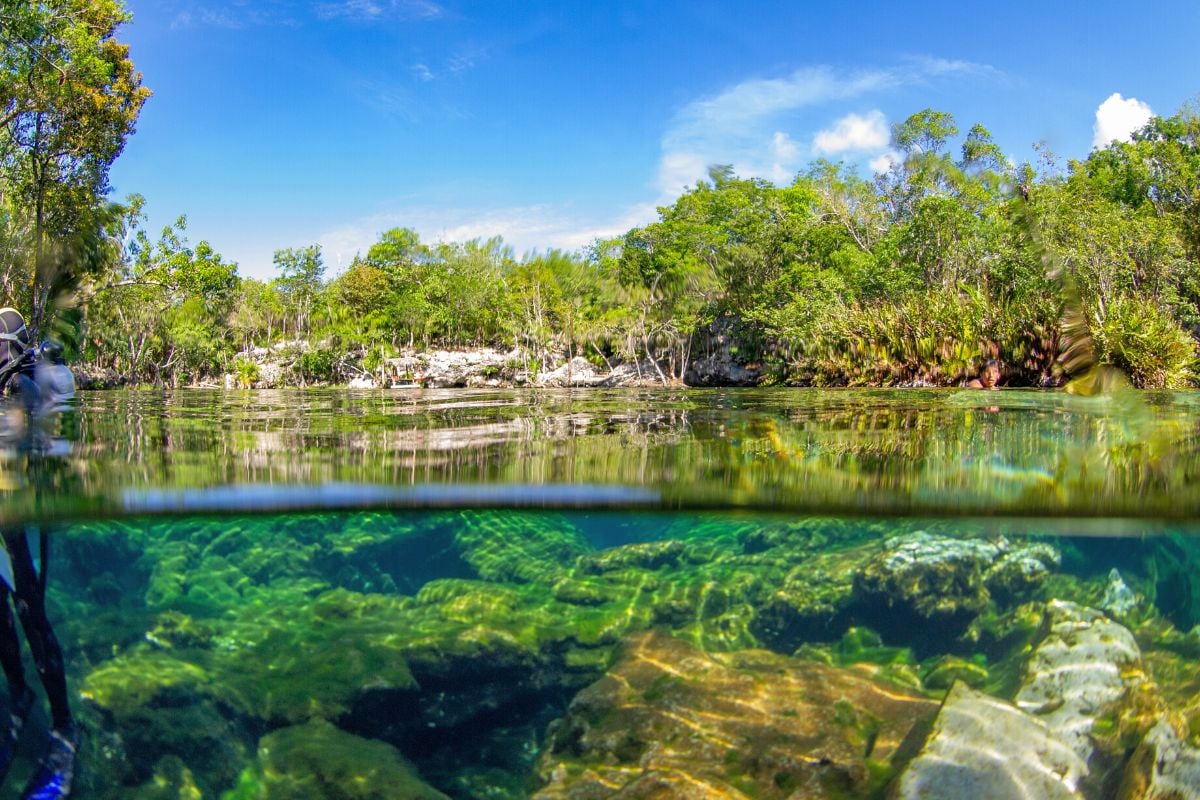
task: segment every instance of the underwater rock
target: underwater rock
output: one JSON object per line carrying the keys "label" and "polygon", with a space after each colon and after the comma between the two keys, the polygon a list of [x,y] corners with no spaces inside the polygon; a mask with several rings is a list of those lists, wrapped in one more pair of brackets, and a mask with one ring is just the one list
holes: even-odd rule
{"label": "underwater rock", "polygon": [[1122,701],[1133,688],[1145,681],[1139,648],[1130,631],[1096,610],[1065,601],[1051,601],[1046,608],[1046,634],[1037,645],[1028,662],[1025,679],[1016,696],[1016,706],[1037,717],[1087,763],[1095,749],[1091,733],[1097,720]]}
{"label": "underwater rock", "polygon": [[1094,609],[1063,601],[1052,601],[1045,606],[1040,638],[1029,657],[1014,706],[970,689],[961,681],[954,683],[935,724],[933,735],[898,783],[898,798],[1028,797],[1065,798],[1111,795],[1125,755],[1120,735],[1125,715],[1130,716],[1134,730],[1147,707],[1153,711],[1154,702],[1142,691],[1147,685],[1138,647],[1131,632]]}
{"label": "underwater rock", "polygon": [[1159,720],[1145,736],[1132,758],[1118,797],[1122,800],[1200,800],[1200,749],[1184,742],[1172,724],[1165,718]]}
{"label": "underwater rock", "polygon": [[624,545],[599,552],[580,556],[577,561],[577,569],[584,574],[597,574],[634,567],[653,571],[665,566],[677,566],[685,552],[685,543],[675,540],[668,540]]}
{"label": "underwater rock", "polygon": [[1001,539],[999,545],[1001,551],[999,559],[984,571],[984,582],[993,598],[1006,603],[1025,596],[1044,582],[1053,568],[1057,568],[1061,562],[1061,554],[1050,545],[1038,542],[1025,542],[1017,547]]}
{"label": "underwater rock", "polygon": [[303,604],[294,602],[276,605],[266,602],[246,606],[220,640],[221,647],[213,654],[211,671],[222,676],[213,682],[213,693],[232,707],[274,725],[299,723],[315,717],[335,718],[370,693],[412,692],[419,688],[405,659],[404,640],[396,634],[403,624],[411,599],[357,594],[340,589],[329,591]]}
{"label": "underwater rock", "polygon": [[134,800],[202,800],[205,795],[188,766],[177,756],[165,756],[155,767],[153,777],[128,795]]}
{"label": "underwater rock", "polygon": [[162,649],[188,649],[208,646],[213,636],[213,628],[210,624],[198,622],[186,614],[174,611],[166,611],[156,617],[152,626],[145,634],[145,640]]}
{"label": "underwater rock", "polygon": [[389,800],[396,797],[411,800],[448,800],[445,795],[425,783],[396,749],[383,742],[358,737],[340,730],[325,720],[314,720],[302,725],[283,728],[263,737],[259,744],[257,763],[243,773],[235,789],[223,796],[227,800]]}
{"label": "underwater rock", "polygon": [[592,548],[583,536],[563,515],[547,513],[525,513],[510,511],[464,511],[446,515],[445,524],[454,525],[454,540],[463,560],[469,564],[481,579],[500,582],[510,581],[521,582],[545,580],[561,571]]}
{"label": "underwater rock", "polygon": [[1082,800],[1078,788],[1088,769],[1084,760],[1041,721],[1005,702],[977,691],[960,682],[952,687],[934,723],[933,732],[919,756],[910,763],[899,779],[894,794],[895,800],[1028,800]]}
{"label": "underwater rock", "polygon": [[[86,677],[80,692],[100,721],[90,727],[85,742],[85,753],[90,740],[102,742],[92,768],[102,764],[107,781],[125,784],[179,785],[182,797],[186,797],[185,787],[198,785],[209,793],[232,784],[247,755],[251,735],[237,718],[209,697],[210,677],[197,666],[144,646],[143,650],[106,662]],[[172,778],[165,784],[161,781],[165,767]],[[146,797],[175,797],[150,793]]]}
{"label": "underwater rock", "polygon": [[161,696],[169,694],[177,696],[184,693],[197,697],[209,683],[208,673],[198,665],[176,658],[172,655],[147,649],[120,656],[100,665],[86,676],[80,690],[81,696],[108,713],[118,715],[129,714],[156,701]]}
{"label": "underwater rock", "polygon": [[819,554],[803,560],[787,574],[781,586],[764,599],[755,610],[749,629],[762,645],[778,652],[791,652],[803,644],[814,640],[825,641],[839,637],[850,623],[848,613],[853,597],[856,576],[873,556],[875,549],[870,546]]}
{"label": "underwater rock", "polygon": [[553,725],[538,770],[546,785],[533,796],[541,800],[597,798],[762,798],[867,796],[879,789],[906,755],[901,745],[912,730],[933,719],[936,703],[876,681],[860,670],[839,668],[758,650],[708,655],[678,639],[653,630],[630,637],[621,648],[621,656],[605,676],[575,696],[567,716]]}
{"label": "underwater rock", "polygon": [[1117,568],[1110,569],[1104,594],[1099,604],[1099,608],[1114,617],[1121,618],[1128,616],[1138,605],[1138,598],[1131,588],[1126,584]]}
{"label": "underwater rock", "polygon": [[892,623],[880,629],[916,627],[934,640],[961,634],[973,618],[987,608],[994,593],[998,598],[1011,599],[1035,587],[1058,562],[1058,553],[1047,545],[1036,543],[1014,546],[1002,539],[996,541],[942,536],[918,531],[888,539],[879,553],[867,563],[856,577],[854,585],[856,603],[869,621],[879,617]]}

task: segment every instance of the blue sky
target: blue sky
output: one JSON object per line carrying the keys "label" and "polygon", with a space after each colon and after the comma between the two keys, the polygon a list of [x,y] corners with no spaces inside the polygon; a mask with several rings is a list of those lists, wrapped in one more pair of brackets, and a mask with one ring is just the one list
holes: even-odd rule
{"label": "blue sky", "polygon": [[853,162],[865,173],[886,160],[888,125],[926,107],[951,112],[964,130],[981,121],[1014,160],[1030,158],[1032,142],[1044,141],[1063,158],[1084,157],[1097,136],[1121,136],[1148,113],[1169,115],[1200,94],[1195,42],[1200,35],[1200,1],[1168,0],[1141,5],[1093,0],[987,3],[676,2],[378,0],[125,0],[135,20],[121,31],[152,95],[111,177],[115,197],[143,193],[155,228],[187,213],[191,241],[208,240],[247,277],[271,277],[273,250],[320,242],[332,275],[391,226],[413,227],[429,242],[502,234],[518,254],[534,248],[574,247],[653,219],[655,205],[670,201],[714,163],[733,163],[739,174],[786,182],[816,156]]}

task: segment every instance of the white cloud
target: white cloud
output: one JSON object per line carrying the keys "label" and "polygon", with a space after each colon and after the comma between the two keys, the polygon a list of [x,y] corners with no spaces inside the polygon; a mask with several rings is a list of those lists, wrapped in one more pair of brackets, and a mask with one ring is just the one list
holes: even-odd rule
{"label": "white cloud", "polygon": [[889,171],[893,165],[900,162],[900,157],[898,153],[889,150],[870,160],[868,163],[869,168],[875,173],[885,173]]}
{"label": "white cloud", "polygon": [[772,153],[777,160],[789,161],[795,159],[798,154],[798,147],[788,134],[777,130],[772,137]]}
{"label": "white cloud", "polygon": [[415,19],[423,20],[434,19],[444,15],[444,9],[436,3],[429,0],[336,0],[336,2],[319,2],[314,5],[314,10],[318,17],[325,19],[343,18],[358,21],[375,21],[386,18]]}
{"label": "white cloud", "polygon": [[838,120],[833,127],[818,132],[814,139],[813,152],[818,155],[828,155],[851,151],[877,150],[887,145],[889,138],[889,131],[884,114],[879,110],[874,110],[862,116],[852,113]]}
{"label": "white cloud", "polygon": [[918,72],[931,77],[954,76],[970,76],[1004,80],[1005,76],[1003,72],[989,65],[957,59],[951,59],[923,56],[919,56],[909,59],[909,63],[913,65]]}
{"label": "white cloud", "polygon": [[669,151],[663,153],[658,166],[658,187],[664,196],[673,196],[678,194],[697,180],[704,176],[709,165],[717,162],[712,158],[695,152]]}
{"label": "white cloud", "polygon": [[767,177],[776,184],[788,183],[796,171],[795,166],[799,157],[799,148],[795,141],[785,132],[777,131],[773,135],[770,150],[773,161]]}
{"label": "white cloud", "polygon": [[826,66],[798,70],[784,78],[746,80],[713,96],[693,101],[680,111],[663,137],[657,184],[663,199],[672,197],[705,175],[709,164],[732,163],[739,175],[772,175],[798,167],[799,147],[785,148],[787,158],[780,158],[776,124],[782,118],[803,108],[895,85],[897,78],[893,73],[883,70],[839,74]]}
{"label": "white cloud", "polygon": [[410,70],[416,78],[424,82],[428,82],[434,80],[435,76],[426,64],[418,63],[411,66]]}
{"label": "white cloud", "polygon": [[1115,92],[1098,106],[1095,117],[1093,146],[1097,148],[1105,147],[1114,140],[1125,142],[1131,141],[1131,135],[1147,123],[1153,115],[1151,108],[1145,103],[1132,97],[1126,99],[1119,93]]}
{"label": "white cloud", "polygon": [[460,242],[472,239],[499,236],[519,255],[534,250],[553,248],[576,250],[587,246],[595,239],[623,234],[631,228],[651,222],[656,217],[656,206],[648,203],[630,207],[611,218],[589,218],[561,205],[544,204],[486,209],[451,208],[436,210],[420,207],[383,212],[330,229],[318,236],[331,271],[339,272],[347,268],[356,254],[364,254],[384,231],[397,227],[407,227],[417,231],[424,243]]}

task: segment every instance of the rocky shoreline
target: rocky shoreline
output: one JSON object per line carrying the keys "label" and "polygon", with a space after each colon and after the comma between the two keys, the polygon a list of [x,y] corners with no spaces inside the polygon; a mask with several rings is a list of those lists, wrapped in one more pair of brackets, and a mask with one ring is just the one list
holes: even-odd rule
{"label": "rocky shoreline", "polygon": [[[327,361],[316,376],[305,373],[307,360],[322,361],[321,348],[304,340],[283,341],[267,346],[257,346],[238,353],[226,374],[194,381],[191,386],[232,389],[275,389],[306,385],[337,386],[353,389],[421,388],[517,388],[534,387],[581,388],[644,387],[670,385],[703,386],[755,386],[768,379],[770,371],[752,349],[739,339],[730,323],[714,323],[699,339],[697,350],[681,374],[672,374],[670,362],[644,358],[639,361],[619,361],[597,355],[591,360],[566,352],[534,354],[520,348],[506,350],[489,347],[454,349],[405,350],[368,368],[366,351],[355,351]],[[128,384],[120,375],[81,364],[74,366],[78,387],[86,389],[116,388]]]}

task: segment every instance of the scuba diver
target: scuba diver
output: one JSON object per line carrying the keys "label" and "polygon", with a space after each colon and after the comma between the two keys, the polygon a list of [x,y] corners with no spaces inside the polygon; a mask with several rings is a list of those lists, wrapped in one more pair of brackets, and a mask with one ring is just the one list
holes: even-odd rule
{"label": "scuba diver", "polygon": [[[35,701],[34,690],[27,684],[15,618],[19,618],[50,707],[51,723],[47,751],[21,795],[22,800],[58,800],[70,794],[81,730],[71,715],[62,651],[47,617],[45,605],[47,537],[43,530],[40,534],[40,575],[36,567],[26,530],[3,528],[0,533],[0,664],[7,680],[10,696],[8,725],[0,721],[0,783],[14,760],[20,735]],[[9,307],[0,310],[0,392],[16,396],[15,407],[4,409],[15,437],[16,449],[33,458],[48,448],[50,419],[75,395],[74,376],[63,361],[62,346],[50,341],[35,348],[20,312]]]}

